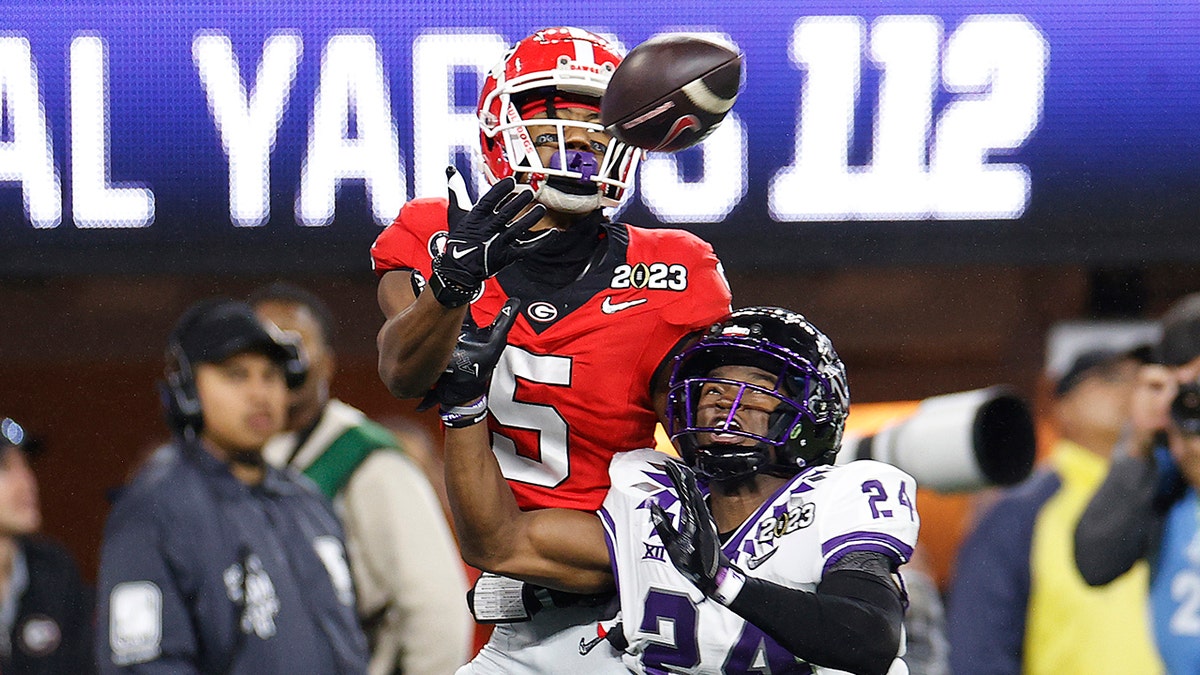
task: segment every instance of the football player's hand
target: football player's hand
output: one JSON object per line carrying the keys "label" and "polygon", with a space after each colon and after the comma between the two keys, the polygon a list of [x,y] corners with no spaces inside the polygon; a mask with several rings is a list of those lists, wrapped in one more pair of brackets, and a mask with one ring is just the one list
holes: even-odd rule
{"label": "football player's hand", "polygon": [[526,188],[519,189],[515,180],[511,177],[500,180],[473,206],[461,175],[452,167],[447,167],[449,193],[448,234],[445,250],[433,260],[433,270],[442,280],[462,289],[477,289],[483,281],[551,239],[557,231],[552,228],[536,232],[529,231],[545,214],[545,206],[536,203],[525,215],[518,216],[533,200],[533,192]]}
{"label": "football player's hand", "polygon": [[481,328],[476,325],[469,311],[466,315],[459,336],[448,365],[420,406],[420,410],[426,409],[436,402],[444,410],[460,407],[479,399],[487,393],[493,371],[507,342],[507,336],[516,318],[520,300],[512,297],[504,305],[489,326]]}
{"label": "football player's hand", "polygon": [[702,495],[697,486],[695,476],[689,468],[678,462],[667,461],[666,470],[676,489],[681,506],[678,531],[672,524],[669,516],[663,508],[656,503],[651,502],[651,517],[655,528],[674,566],[686,577],[707,595],[712,593],[716,588],[721,569],[731,564],[722,551],[715,523]]}

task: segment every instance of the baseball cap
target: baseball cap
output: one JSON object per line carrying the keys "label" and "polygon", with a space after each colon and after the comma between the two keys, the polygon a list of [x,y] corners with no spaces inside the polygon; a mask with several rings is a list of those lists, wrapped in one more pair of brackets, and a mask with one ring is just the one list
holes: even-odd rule
{"label": "baseball cap", "polygon": [[1104,368],[1126,359],[1133,359],[1143,363],[1148,361],[1149,349],[1145,346],[1140,346],[1135,348],[1123,350],[1107,349],[1091,349],[1079,353],[1069,365],[1055,385],[1055,397],[1062,397],[1083,381]]}
{"label": "baseball cap", "polygon": [[191,307],[180,317],[171,334],[171,340],[191,364],[221,362],[239,353],[254,352],[262,354],[285,367],[290,387],[303,381],[304,365],[296,343],[288,340],[279,330],[272,331],[259,319],[250,305],[244,302],[221,298],[199,301]]}

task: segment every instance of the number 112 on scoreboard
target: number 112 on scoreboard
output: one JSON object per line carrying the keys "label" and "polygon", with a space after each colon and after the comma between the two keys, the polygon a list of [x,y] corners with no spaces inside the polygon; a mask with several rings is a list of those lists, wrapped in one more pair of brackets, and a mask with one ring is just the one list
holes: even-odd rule
{"label": "number 112 on scoreboard", "polygon": [[[975,15],[967,18],[943,41],[943,21],[937,16],[881,16],[868,27],[863,18],[852,16],[805,17],[795,23],[790,50],[791,59],[804,73],[792,163],[778,171],[770,183],[769,200],[772,217],[778,221],[1019,219],[1029,202],[1031,180],[1027,166],[1003,160],[1027,141],[1041,119],[1049,46],[1037,27],[1020,15]],[[851,166],[849,162],[865,54],[880,72],[868,164]],[[934,115],[939,89],[947,103]]]}

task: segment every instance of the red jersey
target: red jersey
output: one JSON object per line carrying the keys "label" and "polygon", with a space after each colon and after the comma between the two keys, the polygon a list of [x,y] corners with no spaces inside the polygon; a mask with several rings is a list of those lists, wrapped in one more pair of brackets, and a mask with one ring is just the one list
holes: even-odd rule
{"label": "red jersey", "polygon": [[[653,447],[656,417],[649,391],[653,372],[682,337],[710,325],[730,312],[731,293],[711,246],[691,233],[672,229],[643,229],[620,223],[604,223],[607,247],[602,258],[566,287],[556,289],[529,278],[514,264],[487,281],[470,309],[477,324],[486,327],[509,297],[521,298],[522,304],[488,391],[493,449],[522,509],[560,507],[591,511],[599,508],[609,488],[608,464],[616,451]],[[417,199],[406,204],[395,222],[381,233],[371,249],[376,274],[407,268],[429,278],[432,258],[444,247],[447,227],[446,199]]]}

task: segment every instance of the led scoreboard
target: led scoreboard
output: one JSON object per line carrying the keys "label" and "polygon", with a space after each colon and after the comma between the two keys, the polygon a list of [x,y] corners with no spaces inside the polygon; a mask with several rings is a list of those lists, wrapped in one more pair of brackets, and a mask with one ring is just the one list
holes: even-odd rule
{"label": "led scoreboard", "polygon": [[0,14],[0,276],[111,272],[366,271],[369,244],[408,198],[444,194],[444,167],[453,163],[479,177],[474,109],[481,80],[510,43],[537,28],[568,22],[604,34],[626,49],[658,33],[680,30],[715,34],[745,52],[746,87],[724,124],[702,145],[674,155],[650,154],[619,217],[639,225],[685,227],[710,240],[729,267],[778,269],[893,264],[1144,262],[1200,257],[1200,53],[1200,5],[1188,0],[1131,3],[1094,0],[992,1],[684,2],[653,9],[636,0],[587,4],[565,15],[554,8],[477,0],[454,2],[161,2],[9,2]]}

